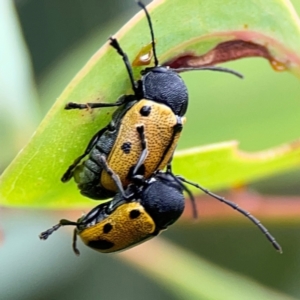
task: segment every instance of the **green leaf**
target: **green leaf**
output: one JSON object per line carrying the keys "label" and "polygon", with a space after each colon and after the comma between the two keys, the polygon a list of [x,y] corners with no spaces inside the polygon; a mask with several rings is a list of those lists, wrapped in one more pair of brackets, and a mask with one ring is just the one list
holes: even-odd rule
{"label": "green leaf", "polygon": [[298,168],[300,161],[300,140],[289,144],[282,145],[276,148],[266,150],[257,152],[245,152],[238,149],[238,143],[234,141],[179,151],[176,154],[173,166],[173,171],[177,174],[177,168],[187,178],[192,181],[198,182],[205,187],[209,187],[215,189],[220,189],[228,187],[241,186],[248,182],[271,175],[275,173],[282,172],[294,168]]}
{"label": "green leaf", "polygon": [[[157,44],[157,51],[161,62],[167,61],[184,66],[193,63],[198,66],[251,56],[262,56],[268,59],[276,69],[290,69],[295,74],[300,74],[300,26],[296,14],[288,1],[271,0],[257,1],[221,1],[213,0],[209,2],[198,0],[183,2],[179,0],[153,2],[149,7],[153,22]],[[60,179],[65,170],[84,149],[93,134],[109,122],[113,109],[105,109],[90,111],[66,111],[62,108],[69,101],[86,103],[98,101],[113,102],[122,94],[129,91],[130,83],[121,59],[107,43],[91,59],[66,88],[41,124],[31,141],[8,168],[1,178],[0,195],[1,204],[9,206],[52,207],[59,208],[87,206],[88,200],[80,195],[74,183],[62,184]],[[192,180],[200,182],[208,187],[227,187],[239,180],[244,182],[295,167],[297,162],[292,153],[297,153],[298,147],[293,148],[293,152],[284,155],[276,153],[273,161],[251,161],[260,167],[254,172],[248,161],[240,162],[237,175],[233,174],[228,180],[228,170],[235,173],[237,162],[225,155],[222,146],[203,155],[196,152],[189,156],[190,161],[199,162],[199,168],[190,168],[185,159],[175,160],[174,170]],[[116,36],[132,61],[139,52],[150,40],[149,31],[143,12],[139,12]],[[215,161],[226,166],[226,170],[216,167]],[[137,78],[141,68],[135,68],[135,75]],[[176,34],[172,29],[176,27]]]}

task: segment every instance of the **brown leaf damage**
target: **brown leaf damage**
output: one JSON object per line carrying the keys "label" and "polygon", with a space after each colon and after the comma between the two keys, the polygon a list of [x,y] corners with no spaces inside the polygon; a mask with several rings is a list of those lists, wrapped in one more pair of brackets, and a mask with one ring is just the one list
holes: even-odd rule
{"label": "brown leaf damage", "polygon": [[179,68],[196,67],[209,66],[213,65],[243,58],[252,57],[262,57],[268,60],[273,68],[278,71],[282,71],[286,69],[286,68],[283,64],[279,62],[272,56],[267,48],[261,45],[252,42],[241,40],[232,40],[220,43],[214,48],[208,52],[203,55],[197,55],[191,52],[185,53],[170,60],[163,64],[175,69]]}

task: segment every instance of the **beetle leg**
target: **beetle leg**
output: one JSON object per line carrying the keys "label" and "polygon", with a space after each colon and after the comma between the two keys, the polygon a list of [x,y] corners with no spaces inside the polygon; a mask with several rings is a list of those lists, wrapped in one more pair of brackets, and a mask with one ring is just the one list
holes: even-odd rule
{"label": "beetle leg", "polygon": [[114,103],[101,103],[97,102],[91,103],[78,103],[70,102],[65,105],[65,109],[67,110],[76,109],[90,109],[108,107],[115,107],[123,105],[123,104],[132,100],[132,98],[130,95],[128,96],[125,95],[121,97]]}
{"label": "beetle leg", "polygon": [[76,222],[70,221],[65,219],[61,219],[58,224],[55,225],[51,228],[43,232],[39,235],[39,238],[42,240],[46,240],[52,233],[60,228],[60,227],[65,226],[71,225],[72,226],[76,226],[79,224]]}
{"label": "beetle leg", "polygon": [[108,174],[112,178],[120,192],[125,199],[127,199],[128,198],[123,188],[121,181],[119,177],[108,165],[105,157],[100,155],[99,160],[103,168]]}
{"label": "beetle leg", "polygon": [[[173,128],[173,133],[171,138],[170,141],[169,145],[165,148],[164,152],[158,164],[158,166],[159,166],[165,157],[173,143],[176,135],[180,132],[181,132],[183,128],[183,124],[182,119],[181,117],[176,115],[176,119],[177,121]],[[168,165],[171,164],[171,159],[168,163],[167,167],[168,169]]]}
{"label": "beetle leg", "polygon": [[80,252],[77,247],[77,234],[76,227],[73,232],[73,236],[72,247],[74,253],[78,256],[80,255]]}
{"label": "beetle leg", "polygon": [[140,137],[141,141],[142,152],[137,163],[134,168],[133,172],[132,173],[133,178],[137,173],[139,169],[143,164],[144,163],[146,158],[147,158],[148,154],[147,144],[144,132],[144,126],[137,126],[136,128]]}

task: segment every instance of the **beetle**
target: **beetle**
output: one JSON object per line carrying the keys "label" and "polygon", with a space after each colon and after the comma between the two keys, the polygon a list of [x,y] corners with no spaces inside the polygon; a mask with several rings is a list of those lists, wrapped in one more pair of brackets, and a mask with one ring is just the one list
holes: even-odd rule
{"label": "beetle", "polygon": [[125,191],[122,188],[121,192],[117,193],[111,201],[98,205],[86,215],[74,222],[63,219],[56,225],[41,234],[40,238],[46,240],[49,235],[62,226],[71,225],[75,226],[73,238],[73,250],[78,256],[79,252],[76,246],[76,239],[77,234],[87,246],[102,253],[108,253],[123,250],[141,243],[157,235],[178,219],[184,210],[184,198],[181,185],[170,175],[162,172],[152,177],[137,184],[130,184]]}
{"label": "beetle", "polygon": [[[141,1],[137,4],[144,10],[150,30],[154,62],[154,67],[148,67],[141,71],[141,79],[134,81],[133,72],[127,54],[122,50],[116,38],[110,37],[110,44],[123,59],[130,81],[133,94],[121,96],[115,103],[88,103],[84,104],[69,102],[64,109],[91,109],[107,107],[118,107],[114,113],[111,122],[95,134],[82,155],[75,159],[74,163],[70,166],[62,177],[62,182],[67,182],[73,177],[83,195],[96,200],[106,199],[115,195],[117,188],[114,182],[104,169],[97,157],[104,155],[110,167],[119,175],[123,188],[132,182],[131,178],[138,174],[148,179],[155,171],[164,169],[171,160],[186,119],[184,118],[188,105],[188,91],[184,82],[178,73],[193,70],[209,70],[226,72],[242,78],[241,74],[228,69],[214,66],[208,67],[173,69],[159,64],[156,52],[154,33],[150,16],[145,6]],[[81,162],[88,155],[88,159]],[[147,141],[147,150],[145,146]]]}
{"label": "beetle", "polygon": [[161,231],[166,229],[176,221],[181,215],[184,209],[185,203],[183,191],[188,192],[193,204],[193,209],[196,209],[193,195],[183,183],[189,184],[201,190],[205,193],[231,207],[236,210],[249,219],[256,225],[272,244],[275,249],[282,253],[281,247],[267,229],[262,225],[260,221],[234,203],[207,190],[199,185],[189,181],[180,176],[175,176],[172,172],[171,167],[169,164],[166,172],[158,171],[149,178],[146,179],[139,175],[134,176],[132,183],[124,190],[120,179],[116,173],[108,166],[104,156],[98,158],[102,163],[106,171],[115,183],[119,191],[111,201],[99,205],[93,209],[86,215],[80,218],[75,222],[63,219],[56,225],[40,234],[40,239],[45,240],[55,231],[61,227],[70,225],[75,226],[73,238],[73,249],[75,254],[79,255],[79,251],[76,246],[77,234],[87,246],[102,253],[109,253],[127,249],[137,245],[158,235]]}

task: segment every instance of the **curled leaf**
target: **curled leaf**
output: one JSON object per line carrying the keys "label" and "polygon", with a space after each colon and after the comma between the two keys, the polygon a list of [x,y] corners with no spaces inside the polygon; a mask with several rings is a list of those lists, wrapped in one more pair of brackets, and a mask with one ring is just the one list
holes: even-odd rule
{"label": "curled leaf", "polygon": [[[184,66],[192,63],[198,65],[213,64],[239,58],[258,55],[276,63],[280,67],[300,75],[300,27],[298,18],[289,1],[277,0],[237,1],[230,0],[226,1],[214,0],[207,2],[200,0],[186,1],[176,0],[154,1],[149,6],[157,42],[157,51],[161,63],[168,62],[172,65]],[[80,195],[74,183],[61,184],[60,178],[69,165],[82,153],[91,137],[109,122],[113,109],[105,109],[89,111],[65,111],[64,107],[67,102],[115,102],[118,97],[129,91],[130,83],[121,59],[107,43],[96,53],[66,88],[40,125],[30,142],[3,174],[0,180],[0,200],[2,205],[10,206],[66,208],[87,206],[87,199]],[[237,180],[235,162],[229,161],[230,154],[223,161],[224,170],[215,165],[216,160],[222,165],[221,159],[226,151],[220,146],[216,150],[207,152],[207,156],[195,152],[185,158],[181,156],[175,159],[175,171],[209,187],[227,187]],[[139,13],[123,27],[115,36],[128,54],[131,61],[143,46],[148,44],[150,40],[149,30],[143,12]],[[283,156],[277,156],[274,161],[285,161],[285,165],[273,163],[268,166],[266,162],[251,160],[244,163],[248,165],[258,163],[261,173],[248,166],[250,172],[242,177],[244,182],[294,167],[299,163],[289,155],[298,151],[297,146],[292,153]],[[188,159],[198,164],[194,171],[186,169]],[[134,74],[138,78],[141,67],[135,67]],[[205,170],[204,165],[209,166]],[[204,174],[202,179],[200,174]]]}

